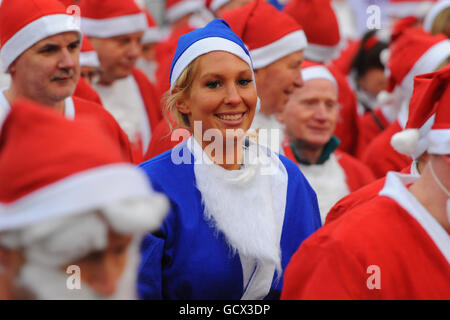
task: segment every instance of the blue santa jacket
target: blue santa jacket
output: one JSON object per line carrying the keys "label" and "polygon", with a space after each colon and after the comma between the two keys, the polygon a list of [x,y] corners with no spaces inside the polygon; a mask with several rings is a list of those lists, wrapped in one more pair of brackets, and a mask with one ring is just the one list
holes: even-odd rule
{"label": "blue santa jacket", "polygon": [[[155,190],[164,193],[170,199],[171,209],[160,230],[145,237],[141,246],[141,262],[138,275],[138,291],[140,299],[210,299],[219,300],[240,299],[244,293],[243,282],[243,274],[239,254],[233,255],[222,233],[210,226],[204,219],[204,209],[200,192],[196,187],[193,155],[189,155],[191,160],[190,164],[173,164],[170,150],[140,165],[145,170]],[[283,273],[291,258],[303,241],[321,226],[320,214],[315,193],[296,165],[286,157],[279,155],[288,175],[288,182],[286,208],[281,238],[282,265]],[[271,288],[265,299],[279,299],[284,279],[275,280],[275,273]]]}

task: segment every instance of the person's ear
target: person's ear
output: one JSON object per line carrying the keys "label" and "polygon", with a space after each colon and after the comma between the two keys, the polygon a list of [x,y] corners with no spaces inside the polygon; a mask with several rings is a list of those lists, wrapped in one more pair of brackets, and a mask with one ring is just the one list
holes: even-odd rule
{"label": "person's ear", "polygon": [[186,115],[190,115],[191,113],[191,109],[189,103],[188,104],[185,98],[182,98],[175,102],[175,106],[179,112]]}
{"label": "person's ear", "polygon": [[8,68],[8,72],[12,75],[15,74],[16,70],[16,61],[18,60],[14,61],[13,64],[12,62]]}

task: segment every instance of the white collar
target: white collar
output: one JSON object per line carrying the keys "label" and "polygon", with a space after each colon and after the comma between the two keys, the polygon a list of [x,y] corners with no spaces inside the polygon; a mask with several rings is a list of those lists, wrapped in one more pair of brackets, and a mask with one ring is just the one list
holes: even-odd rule
{"label": "white collar", "polygon": [[420,177],[392,172],[388,172],[384,188],[380,191],[379,195],[388,197],[394,200],[414,218],[419,223],[439,249],[449,263],[450,263],[450,238],[447,232],[406,187],[407,184],[413,183]]}

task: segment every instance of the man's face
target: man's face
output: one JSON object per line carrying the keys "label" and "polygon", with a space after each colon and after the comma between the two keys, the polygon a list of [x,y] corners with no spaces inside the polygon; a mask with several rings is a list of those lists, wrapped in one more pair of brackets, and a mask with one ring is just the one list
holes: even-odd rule
{"label": "man's face", "polygon": [[301,87],[303,83],[300,70],[304,59],[302,50],[288,55],[263,68],[256,70],[255,73],[258,95],[261,99],[261,111],[265,114],[269,115],[282,113],[291,93],[292,93],[295,88]]}
{"label": "man's face", "polygon": [[147,44],[142,44],[142,57],[147,61],[155,61],[156,57],[155,49],[156,47],[156,43],[145,43]]}
{"label": "man's face", "polygon": [[91,85],[99,78],[101,73],[99,68],[90,66],[81,66],[81,73],[80,73],[82,78]]}
{"label": "man's face", "polygon": [[116,80],[130,76],[138,58],[140,57],[142,48],[140,42],[144,32],[133,33],[109,38],[90,38],[91,41],[98,54],[101,65],[102,75],[100,81],[103,84],[110,84]]}
{"label": "man's face", "polygon": [[79,77],[80,70],[79,63],[79,56],[80,40],[79,35],[75,32],[66,32],[45,39],[40,41],[27,50],[13,62],[9,69],[12,77],[12,83],[16,90],[18,95],[45,104],[52,105],[59,102],[72,95],[75,90]]}
{"label": "man's face", "polygon": [[293,93],[290,97],[281,119],[285,123],[287,132],[289,137],[300,140],[309,148],[321,148],[329,141],[334,131],[338,117],[337,88],[331,81],[323,79],[314,79],[304,83],[303,87],[295,89]]}

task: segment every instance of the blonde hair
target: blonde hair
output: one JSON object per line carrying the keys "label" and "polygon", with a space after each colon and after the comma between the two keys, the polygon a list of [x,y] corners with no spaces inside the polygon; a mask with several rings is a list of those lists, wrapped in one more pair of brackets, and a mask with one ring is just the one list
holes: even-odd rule
{"label": "blonde hair", "polygon": [[437,15],[433,22],[431,30],[431,34],[435,35],[441,33],[445,35],[449,38],[450,38],[450,7],[445,9]]}
{"label": "blonde hair", "polygon": [[180,100],[189,96],[197,69],[198,63],[197,64],[198,59],[195,59],[186,67],[175,82],[171,89],[166,92],[163,98],[163,106],[164,104],[163,113],[164,117],[169,124],[171,131],[173,131],[172,123],[170,120],[172,115],[174,116],[178,127],[184,127],[189,130],[191,130],[190,122],[187,114],[181,113],[176,106]]}
{"label": "blonde hair", "polygon": [[448,57],[446,58],[448,59],[446,59],[437,67],[435,71],[439,71],[445,67],[450,64],[450,56]]}

